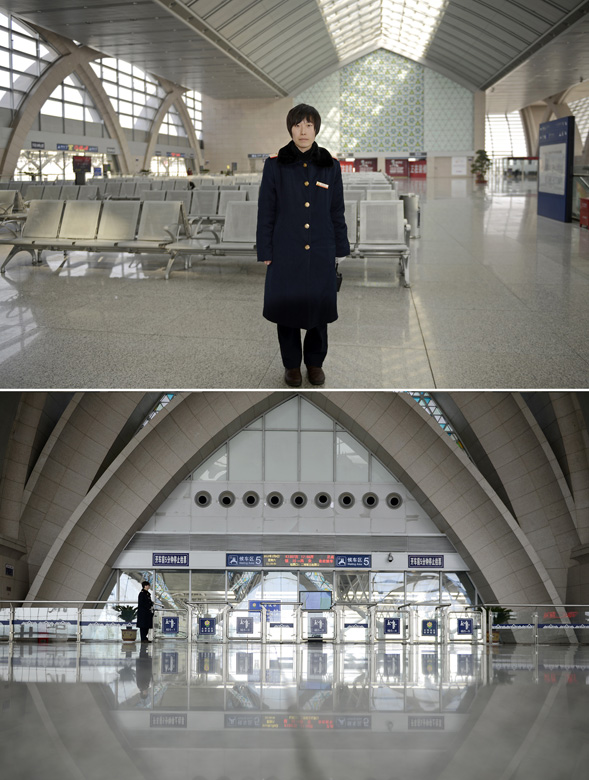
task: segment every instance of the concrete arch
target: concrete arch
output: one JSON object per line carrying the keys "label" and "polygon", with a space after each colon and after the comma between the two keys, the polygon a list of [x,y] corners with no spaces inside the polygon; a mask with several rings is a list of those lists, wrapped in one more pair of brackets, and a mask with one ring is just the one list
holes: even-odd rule
{"label": "concrete arch", "polygon": [[104,120],[110,136],[119,143],[121,167],[126,174],[131,171],[131,156],[127,141],[108,97],[99,80],[89,66],[90,61],[102,58],[102,54],[88,47],[78,47],[72,41],[40,28],[36,28],[40,35],[62,55],[48,67],[35,83],[23,102],[13,122],[11,133],[0,164],[0,175],[11,175],[14,171],[21,151],[24,147],[29,132],[42,107],[56,87],[60,85],[67,76],[77,72],[91,95]]}
{"label": "concrete arch", "polygon": [[[314,392],[311,400],[352,432],[409,488],[442,532],[447,533],[467,563],[483,597],[512,603],[541,602],[561,603],[559,592],[530,540],[468,457],[441,430],[435,421],[406,394],[361,392],[347,393]],[[227,439],[269,409],[293,395],[284,392],[228,393],[182,393],[131,441],[78,505],[73,509],[40,566],[27,598],[64,599],[90,599],[98,597],[117,555],[177,485]]]}
{"label": "concrete arch", "polygon": [[176,107],[180,115],[182,122],[187,133],[189,142],[191,146],[195,151],[197,165],[202,166],[202,157],[200,153],[200,146],[191,120],[183,100],[182,95],[185,90],[169,81],[159,78],[160,83],[166,92],[166,96],[160,105],[152,124],[143,163],[143,168],[149,170],[151,162],[157,143],[159,130],[166,115],[172,106]]}

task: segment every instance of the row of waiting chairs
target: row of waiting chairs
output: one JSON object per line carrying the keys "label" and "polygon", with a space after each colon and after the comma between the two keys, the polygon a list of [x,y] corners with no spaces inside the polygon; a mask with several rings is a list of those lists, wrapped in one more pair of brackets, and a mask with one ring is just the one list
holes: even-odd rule
{"label": "row of waiting chairs", "polygon": [[[184,256],[187,266],[195,254],[202,257],[233,254],[249,256],[256,253],[257,202],[248,201],[232,201],[228,203],[226,219],[220,233],[213,227],[202,227],[196,233],[191,230],[183,202],[178,201],[33,201],[20,237],[0,239],[0,244],[13,246],[0,270],[3,274],[9,262],[20,250],[29,252],[34,264],[41,262],[41,255],[44,250],[63,251],[65,263],[68,251],[109,252],[142,254],[153,253],[169,255],[164,278],[169,278],[175,259]],[[403,217],[402,202],[346,201],[346,217],[352,257],[397,256],[405,286],[409,287],[409,228]]]}

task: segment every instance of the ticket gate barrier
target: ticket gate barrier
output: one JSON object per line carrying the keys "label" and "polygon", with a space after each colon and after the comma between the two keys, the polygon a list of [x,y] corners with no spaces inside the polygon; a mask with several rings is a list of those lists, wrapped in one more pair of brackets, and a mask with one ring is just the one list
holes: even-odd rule
{"label": "ticket gate barrier", "polygon": [[153,629],[153,634],[154,638],[172,639],[186,639],[188,635],[188,619],[189,613],[186,609],[181,609],[157,608],[154,614]]}
{"label": "ticket gate barrier", "polygon": [[187,636],[189,642],[197,641],[207,643],[217,643],[226,641],[227,614],[231,606],[224,602],[187,602],[188,613],[187,624]]}
{"label": "ticket gate barrier", "polygon": [[349,603],[337,603],[334,607],[336,618],[336,625],[335,638],[337,642],[345,642],[364,643],[373,641],[373,618],[372,613],[375,605],[366,603]]}
{"label": "ticket gate barrier", "polygon": [[306,642],[311,641],[335,641],[336,619],[334,609],[315,611],[301,610],[302,617],[301,622],[301,640]]}
{"label": "ticket gate barrier", "polygon": [[485,611],[482,606],[465,607],[464,608],[448,606],[441,609],[441,642],[462,642],[475,644],[484,642],[486,632]]}
{"label": "ticket gate barrier", "polygon": [[398,607],[394,607],[389,605],[377,604],[372,611],[374,630],[373,636],[376,641],[397,642],[407,643],[410,637],[409,631],[411,614],[408,606]]}

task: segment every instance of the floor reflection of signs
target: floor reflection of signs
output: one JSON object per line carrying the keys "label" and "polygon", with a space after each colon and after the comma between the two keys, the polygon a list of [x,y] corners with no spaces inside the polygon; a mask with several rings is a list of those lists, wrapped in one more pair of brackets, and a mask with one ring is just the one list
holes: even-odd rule
{"label": "floor reflection of signs", "polygon": [[438,670],[438,658],[436,653],[424,653],[421,658],[422,662],[422,674],[430,676],[437,676]]}
{"label": "floor reflection of signs", "polygon": [[393,654],[385,654],[384,659],[384,675],[387,677],[400,677],[401,673],[401,655],[397,653]]}
{"label": "floor reflection of signs", "polygon": [[236,673],[242,675],[247,675],[252,674],[254,665],[254,657],[253,653],[237,652],[236,655]]}
{"label": "floor reflection of signs", "polygon": [[327,654],[320,652],[309,652],[308,657],[308,672],[309,676],[325,676],[327,673]]}
{"label": "floor reflection of signs", "polygon": [[472,654],[457,654],[457,673],[462,676],[472,676],[474,668],[474,660]]}
{"label": "floor reflection of signs", "polygon": [[216,663],[216,658],[214,652],[198,652],[198,669],[199,673],[215,673]]}

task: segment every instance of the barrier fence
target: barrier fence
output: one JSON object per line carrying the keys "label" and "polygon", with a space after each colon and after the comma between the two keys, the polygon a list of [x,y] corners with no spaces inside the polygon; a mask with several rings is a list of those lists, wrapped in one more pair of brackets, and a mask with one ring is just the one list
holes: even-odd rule
{"label": "barrier fence", "polygon": [[[483,644],[495,642],[534,644],[572,644],[589,643],[589,605],[520,605],[404,604],[337,602],[328,609],[308,610],[299,602],[262,601],[239,604],[216,601],[188,602],[180,608],[157,606],[154,615],[153,638],[167,638],[202,644],[227,643],[238,641],[264,644],[328,642],[338,643],[408,643],[439,644],[454,643]],[[100,602],[65,601],[55,602],[34,601],[30,602],[0,602],[0,640],[50,642],[121,641],[121,630],[128,624],[120,618],[116,606],[126,606],[121,602],[104,601]]]}

